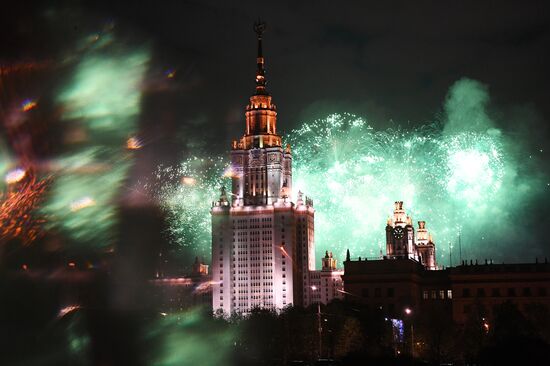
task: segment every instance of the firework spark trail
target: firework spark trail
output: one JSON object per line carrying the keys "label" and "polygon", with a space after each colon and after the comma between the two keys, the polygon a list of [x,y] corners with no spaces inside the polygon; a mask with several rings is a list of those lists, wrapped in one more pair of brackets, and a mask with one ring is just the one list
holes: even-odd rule
{"label": "firework spark trail", "polygon": [[42,226],[46,220],[42,217],[38,216],[35,212],[43,198],[44,193],[48,185],[48,179],[38,180],[33,176],[28,178],[3,196],[0,196],[0,242],[7,241],[11,239],[20,239],[23,244],[27,245],[31,243],[43,233]]}
{"label": "firework spark trail", "polygon": [[[481,84],[466,79],[458,82],[452,87],[446,102],[447,120],[413,129],[390,129],[376,132],[365,119],[349,114],[335,114],[303,125],[284,138],[293,147],[293,191],[295,196],[299,189],[315,200],[316,253],[323,253],[327,250],[335,252],[339,258],[344,258],[346,249],[350,249],[354,256],[378,256],[381,250],[385,250],[385,224],[395,200],[402,200],[415,221],[426,220],[428,229],[433,234],[437,247],[439,261],[445,263],[448,258],[448,242],[456,243],[458,231],[463,234],[463,252],[492,254],[504,248],[485,248],[483,240],[491,238],[493,243],[523,235],[516,228],[512,234],[508,221],[524,208],[523,204],[537,192],[532,188],[538,184],[535,177],[523,176],[520,183],[516,179],[520,164],[510,152],[510,142],[495,128],[485,112],[488,97]],[[180,245],[189,246],[196,252],[207,257],[211,246],[209,204],[219,196],[218,187],[225,182],[223,176],[229,166],[224,158],[205,158],[193,157],[184,161],[178,169],[166,168],[159,169],[172,177],[157,175],[159,188],[155,188],[168,213],[170,232]],[[168,182],[178,181],[183,177],[197,180],[195,185],[181,185]]]}
{"label": "firework spark trail", "polygon": [[316,198],[316,234],[318,250],[334,250],[342,258],[348,246],[352,252],[370,256],[378,255],[385,242],[384,224],[395,200],[403,200],[414,218],[427,220],[429,227],[441,242],[454,241],[457,225],[463,225],[470,216],[477,219],[483,214],[486,200],[491,200],[502,184],[503,168],[502,144],[497,139],[484,135],[467,132],[445,136],[435,125],[413,130],[401,130],[373,131],[365,121],[352,115],[333,115],[326,119],[317,121],[291,133],[288,139],[294,147],[295,179],[294,187]]}
{"label": "firework spark trail", "polygon": [[168,216],[168,234],[177,245],[184,247],[190,247],[198,256],[209,257],[211,240],[210,203],[218,198],[221,186],[230,184],[230,179],[223,176],[229,165],[227,160],[223,157],[215,158],[206,158],[192,157],[182,163],[177,167],[161,167],[157,170],[155,180],[145,185],[147,189],[151,190],[159,199]]}

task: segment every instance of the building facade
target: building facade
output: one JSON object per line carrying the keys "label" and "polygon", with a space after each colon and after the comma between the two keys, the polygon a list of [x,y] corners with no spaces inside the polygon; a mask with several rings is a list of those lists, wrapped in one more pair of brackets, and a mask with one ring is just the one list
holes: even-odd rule
{"label": "building facade", "polygon": [[464,262],[459,266],[451,268],[449,273],[453,299],[452,314],[455,321],[459,323],[464,323],[470,315],[477,314],[488,319],[492,317],[494,307],[508,301],[514,303],[520,311],[529,312],[529,307],[542,304],[550,309],[550,265],[547,261],[539,263],[495,264],[488,261],[478,264],[477,261],[469,264]]}
{"label": "building facade", "polygon": [[344,273],[343,278],[346,301],[357,302],[365,305],[372,310],[380,311],[390,318],[403,318],[405,309],[410,309],[416,313],[428,305],[433,305],[433,301],[437,301],[439,306],[449,308],[453,297],[452,288],[449,278],[448,270],[429,270],[416,260],[409,258],[391,258],[385,257],[384,259],[370,260],[348,260],[344,262]]}
{"label": "building facade", "polygon": [[281,137],[277,131],[277,112],[271,96],[267,91],[262,46],[263,24],[256,24],[255,29],[258,39],[258,49],[255,93],[251,96],[245,112],[246,124],[244,134],[240,139],[232,141],[231,164],[232,189],[229,195],[223,187],[219,199],[213,203],[211,211],[212,221],[212,242],[213,310],[227,315],[233,313],[247,314],[254,308],[258,307],[276,310],[291,305],[304,305],[304,292],[309,286],[309,271],[315,269],[314,246],[314,210],[312,200],[298,192],[296,202],[292,202],[292,153],[289,145],[283,146]]}
{"label": "building facade", "polygon": [[445,311],[457,324],[464,324],[470,316],[482,317],[489,320],[493,317],[493,308],[505,302],[510,302],[516,305],[520,311],[529,312],[530,308],[541,305],[550,309],[550,263],[495,264],[488,262],[481,264],[465,262],[458,266],[442,270],[428,270],[418,262],[408,258],[375,260],[349,260],[344,263],[345,272],[343,276],[346,301],[362,303],[371,308],[384,312],[388,317],[399,318],[405,317],[404,309],[411,309],[416,315],[423,311],[431,311],[435,308]]}

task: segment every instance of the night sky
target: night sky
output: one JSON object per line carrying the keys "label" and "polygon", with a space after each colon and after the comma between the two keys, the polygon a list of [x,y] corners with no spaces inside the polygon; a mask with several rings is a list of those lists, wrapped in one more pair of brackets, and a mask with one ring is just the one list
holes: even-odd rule
{"label": "night sky", "polygon": [[[141,110],[138,117],[139,133],[147,142],[147,147],[138,152],[129,179],[137,181],[152,173],[159,164],[175,164],[198,148],[219,155],[228,152],[231,140],[240,136],[244,128],[244,108],[254,86],[256,44],[252,26],[259,17],[269,25],[264,42],[268,87],[278,107],[278,129],[286,133],[306,122],[335,113],[352,113],[366,118],[375,129],[418,127],[440,118],[449,88],[461,78],[474,79],[487,86],[490,97],[488,112],[497,127],[510,139],[520,141],[525,156],[536,154],[541,175],[548,177],[550,101],[549,76],[550,16],[548,1],[468,1],[384,2],[284,1],[268,5],[253,1],[226,2],[202,1],[145,1],[129,4],[117,1],[76,2],[45,2],[33,6],[12,4],[0,14],[0,64],[9,65],[24,61],[45,62],[49,71],[38,80],[24,81],[24,85],[11,94],[4,91],[1,104],[5,110],[15,95],[19,97],[24,89],[40,90],[43,100],[54,99],[71,67],[57,64],[59,59],[75,50],[80,39],[112,24],[116,35],[128,47],[148,47],[151,57],[141,97]],[[533,256],[550,255],[546,228],[550,224],[549,193],[548,189],[524,212],[522,225],[529,225],[530,243],[535,246],[524,257],[515,249],[512,258],[529,259]],[[38,149],[38,154],[54,155],[57,148],[53,142]],[[163,76],[175,70],[174,77],[167,83]],[[56,118],[53,110],[47,118]]]}

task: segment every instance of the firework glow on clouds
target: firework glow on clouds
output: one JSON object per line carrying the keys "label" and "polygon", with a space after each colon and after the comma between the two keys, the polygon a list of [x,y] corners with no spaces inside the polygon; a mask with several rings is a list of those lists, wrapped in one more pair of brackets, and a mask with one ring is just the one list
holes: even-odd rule
{"label": "firework glow on clouds", "polygon": [[[461,79],[450,88],[445,104],[445,116],[442,120],[413,129],[396,128],[378,131],[371,127],[367,119],[349,114],[336,114],[304,124],[285,136],[285,141],[291,144],[293,152],[293,195],[300,190],[313,199],[316,211],[315,224],[317,257],[326,250],[332,251],[342,260],[348,247],[353,256],[376,257],[385,251],[385,224],[395,201],[402,200],[413,221],[425,220],[436,244],[439,261],[448,265],[449,247],[454,246],[455,264],[458,260],[458,233],[461,237],[461,249],[465,257],[498,252],[499,245],[508,245],[511,240],[520,240],[524,233],[510,225],[529,201],[541,193],[542,177],[524,173],[530,168],[520,163],[510,147],[511,142],[493,123],[487,111],[489,96],[485,86],[475,80]],[[180,245],[208,258],[211,244],[210,203],[218,198],[220,186],[230,187],[230,179],[223,175],[229,166],[227,157],[192,156],[176,167],[159,167],[156,177],[157,181],[149,186],[156,192],[168,214],[170,236]]]}

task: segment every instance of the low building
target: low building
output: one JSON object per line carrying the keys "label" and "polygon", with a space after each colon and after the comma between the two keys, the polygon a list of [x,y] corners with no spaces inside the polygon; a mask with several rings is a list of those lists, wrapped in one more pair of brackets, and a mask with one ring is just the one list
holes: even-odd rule
{"label": "low building", "polygon": [[410,258],[399,258],[391,259],[387,258],[372,260],[361,259],[345,261],[343,278],[345,297],[346,301],[362,303],[370,308],[383,311],[390,318],[401,318],[405,309],[420,310],[423,306],[436,301],[448,307],[453,297],[448,270],[429,270],[419,262]]}
{"label": "low building", "polygon": [[550,265],[546,260],[542,263],[493,264],[489,260],[481,264],[470,262],[470,264],[464,262],[459,266],[450,269],[449,276],[453,294],[453,304],[452,311],[454,320],[460,323],[464,322],[472,311],[478,311],[483,317],[492,318],[493,307],[507,301],[515,303],[520,311],[528,312],[531,305],[542,304],[550,308]]}
{"label": "low building", "polygon": [[337,269],[337,261],[333,256],[332,252],[327,251],[322,259],[322,269],[320,270],[309,271],[309,288],[304,293],[304,306],[306,306],[317,303],[327,304],[335,299],[343,299],[343,285],[342,276],[344,272],[343,269]]}
{"label": "low building", "polygon": [[541,263],[493,264],[489,260],[483,264],[472,263],[441,270],[430,270],[415,260],[409,258],[387,259],[372,260],[345,260],[344,265],[344,288],[346,301],[359,302],[375,309],[379,309],[392,318],[403,318],[405,310],[409,309],[417,313],[437,306],[449,312],[456,323],[463,324],[472,311],[478,311],[481,316],[491,319],[494,306],[509,301],[517,305],[521,311],[528,311],[530,306],[538,304],[550,308],[550,265],[547,261]]}

